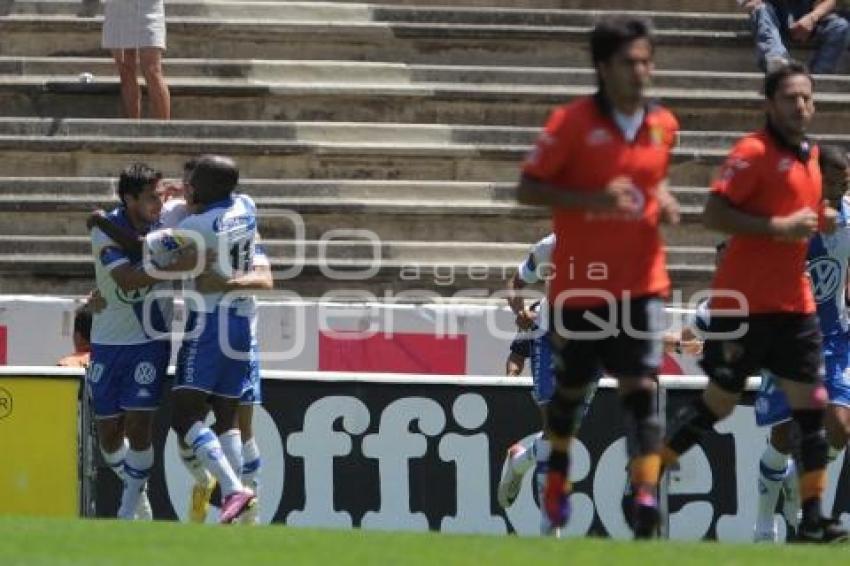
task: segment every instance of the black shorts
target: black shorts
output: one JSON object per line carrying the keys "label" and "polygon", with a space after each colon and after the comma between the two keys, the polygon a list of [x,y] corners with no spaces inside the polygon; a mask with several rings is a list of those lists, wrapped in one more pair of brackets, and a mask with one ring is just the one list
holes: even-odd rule
{"label": "black shorts", "polygon": [[580,387],[597,380],[603,372],[618,378],[656,376],[662,363],[663,347],[662,337],[665,324],[664,300],[656,296],[649,296],[617,302],[594,308],[573,308],[553,309],[550,321],[553,358],[557,382],[566,387]]}
{"label": "black shorts", "polygon": [[781,313],[755,314],[746,317],[711,317],[708,333],[729,333],[742,328],[742,324],[747,324],[746,332],[738,338],[710,337],[705,341],[703,358],[700,364],[713,383],[732,393],[740,393],[745,387],[747,377],[758,374],[763,368],[781,378],[804,383],[815,383],[823,380],[824,370],[822,347],[822,337],[817,316],[813,314]]}

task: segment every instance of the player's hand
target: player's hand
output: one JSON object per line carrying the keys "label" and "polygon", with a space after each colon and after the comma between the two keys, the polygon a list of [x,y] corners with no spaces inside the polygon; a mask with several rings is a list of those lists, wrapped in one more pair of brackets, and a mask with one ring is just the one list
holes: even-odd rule
{"label": "player's hand", "polygon": [[640,213],[638,195],[638,191],[631,179],[625,176],[621,176],[615,178],[607,185],[603,191],[593,194],[590,208],[595,210],[620,213],[633,216]]}
{"label": "player's hand", "polygon": [[820,213],[818,220],[818,231],[825,234],[832,234],[838,229],[838,218],[839,214],[837,210],[824,201],[821,206]]}
{"label": "player's hand", "polygon": [[99,291],[100,290],[93,290],[85,299],[84,307],[90,312],[94,314],[98,314],[105,309],[107,305],[106,301]]}
{"label": "player's hand", "polygon": [[810,38],[816,26],[816,20],[811,14],[807,14],[793,23],[789,30],[790,35],[793,40],[799,42],[805,42]]}
{"label": "player's hand", "polygon": [[524,331],[528,331],[532,330],[537,318],[535,314],[527,309],[522,309],[517,315],[516,320],[516,324],[519,329]]}
{"label": "player's hand", "polygon": [[764,0],[739,0],[739,4],[741,5],[743,9],[747,11],[748,14],[752,14],[757,8],[764,4]]}
{"label": "player's hand", "polygon": [[810,208],[803,208],[792,214],[784,217],[777,217],[773,218],[773,227],[777,238],[786,241],[804,241],[809,239],[818,230],[819,218],[817,213]]}
{"label": "player's hand", "polygon": [[667,224],[674,225],[679,224],[681,216],[679,203],[673,195],[666,187],[659,188],[658,197],[661,217],[661,221]]}
{"label": "player's hand", "polygon": [[92,211],[86,220],[86,227],[90,232],[96,225],[97,220],[101,218],[104,219],[106,218],[106,212],[100,208],[96,210]]}
{"label": "player's hand", "polygon": [[196,278],[194,284],[195,290],[203,294],[212,293],[219,293],[228,291],[228,284],[229,280],[216,272],[212,271],[206,271]]}
{"label": "player's hand", "polygon": [[184,188],[182,182],[178,181],[166,181],[161,183],[157,188],[157,193],[164,203],[173,198],[183,197],[184,193]]}
{"label": "player's hand", "polygon": [[190,244],[180,249],[175,255],[174,261],[168,265],[167,270],[174,272],[190,272],[195,270],[198,265],[199,256],[197,247],[193,244]]}

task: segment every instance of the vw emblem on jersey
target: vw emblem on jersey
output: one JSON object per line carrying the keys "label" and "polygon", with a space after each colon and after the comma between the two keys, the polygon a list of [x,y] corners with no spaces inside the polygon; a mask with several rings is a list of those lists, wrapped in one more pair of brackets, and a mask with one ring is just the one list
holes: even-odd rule
{"label": "vw emblem on jersey", "polygon": [[88,368],[88,373],[87,378],[90,383],[95,384],[99,382],[103,374],[104,370],[104,365],[101,363],[95,363]]}
{"label": "vw emblem on jersey", "polygon": [[820,304],[831,300],[836,294],[839,289],[841,282],[841,263],[832,257],[822,257],[816,259],[809,263],[808,270],[811,278],[815,301]]}
{"label": "vw emblem on jersey", "polygon": [[140,362],[136,367],[134,373],[134,380],[140,385],[150,385],[155,379],[155,369],[152,363],[148,362]]}

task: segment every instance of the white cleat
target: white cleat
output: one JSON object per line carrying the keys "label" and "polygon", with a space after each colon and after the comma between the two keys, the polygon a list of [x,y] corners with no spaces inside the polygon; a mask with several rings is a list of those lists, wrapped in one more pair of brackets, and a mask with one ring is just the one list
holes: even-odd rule
{"label": "white cleat", "polygon": [[502,473],[497,490],[497,501],[502,508],[506,509],[513,505],[520,491],[523,475],[515,470],[512,462],[515,457],[527,449],[519,444],[514,444],[508,449],[505,463],[503,467]]}
{"label": "white cleat", "polygon": [[771,528],[764,529],[757,525],[754,534],[753,540],[757,543],[768,543],[775,544],[779,542],[779,540],[776,517],[775,516]]}
{"label": "white cleat", "polygon": [[149,521],[153,521],[153,515],[147,491],[147,487],[141,493],[135,512],[134,519],[136,520]]}

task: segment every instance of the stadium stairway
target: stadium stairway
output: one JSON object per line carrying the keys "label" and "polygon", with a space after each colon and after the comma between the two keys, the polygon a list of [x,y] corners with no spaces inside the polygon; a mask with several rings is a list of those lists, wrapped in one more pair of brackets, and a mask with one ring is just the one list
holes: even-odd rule
{"label": "stadium stairway", "polygon": [[[174,1],[167,4],[169,50],[165,68],[173,98],[173,122],[119,120],[118,78],[100,47],[100,3],[63,0],[0,0],[0,209],[5,213],[0,235],[0,292],[81,293],[90,288],[92,271],[82,219],[90,208],[114,203],[114,173],[131,160],[144,159],[176,177],[183,160],[202,151],[234,154],[242,167],[245,191],[255,196],[262,213],[261,228],[278,269],[300,268],[300,276],[279,281],[279,287],[313,297],[337,289],[392,290],[422,289],[448,296],[464,289],[499,290],[530,244],[548,231],[546,214],[514,204],[512,190],[520,162],[551,106],[594,90],[586,46],[586,32],[603,11],[591,0],[462,0],[449,7],[441,0],[409,0],[371,4],[348,2],[225,2]],[[612,0],[603,4],[608,11],[629,10],[652,18],[659,34],[658,67],[653,93],[678,113],[683,129],[670,177],[683,206],[683,225],[666,230],[670,268],[676,286],[688,293],[705,286],[711,275],[714,237],[697,222],[709,178],[736,136],[760,124],[762,112],[746,19],[731,0]],[[823,139],[844,142],[850,119],[842,110],[850,100],[850,78],[841,75],[819,79],[817,132]],[[365,281],[332,280],[327,271],[360,272],[372,267],[374,276]],[[80,73],[93,73],[94,82],[80,82]],[[293,211],[303,219],[303,228],[293,221]]]}

